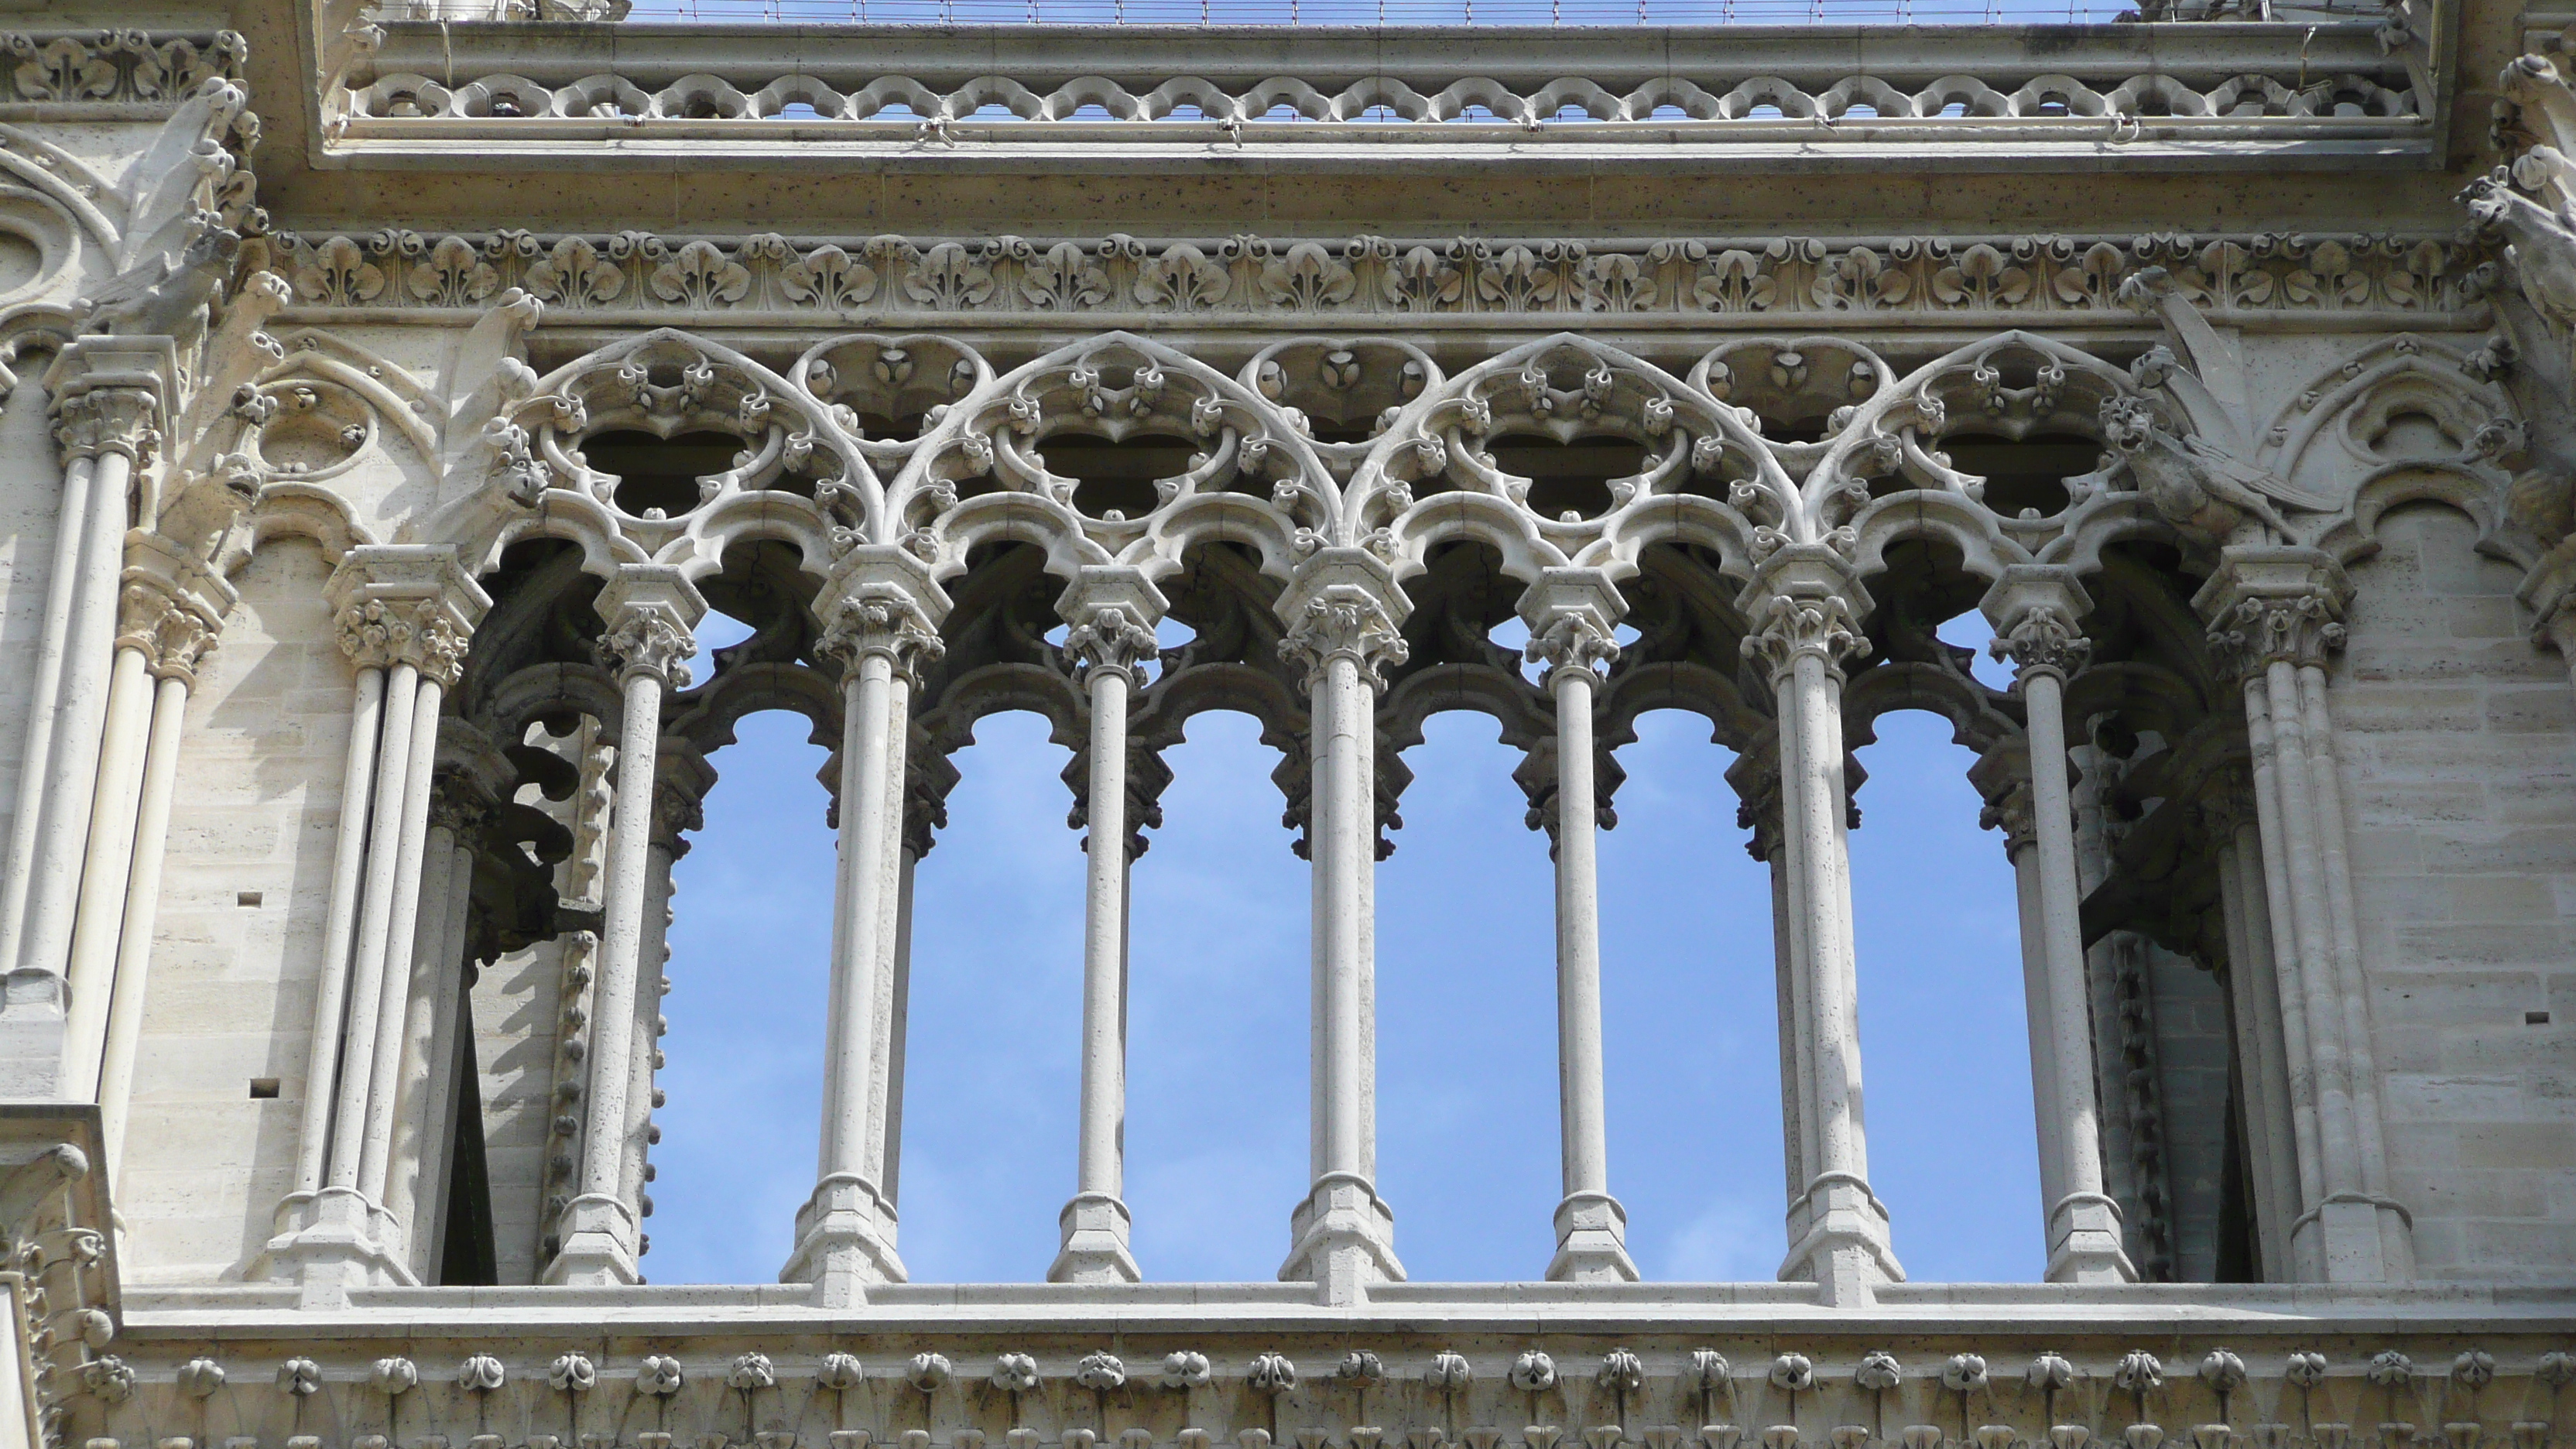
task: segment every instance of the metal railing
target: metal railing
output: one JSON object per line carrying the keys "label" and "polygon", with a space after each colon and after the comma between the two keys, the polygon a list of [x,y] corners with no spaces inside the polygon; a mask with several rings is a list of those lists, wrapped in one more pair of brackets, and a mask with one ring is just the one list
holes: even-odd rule
{"label": "metal railing", "polygon": [[[2089,24],[2140,18],[2138,0],[636,0],[626,21],[646,24],[705,23],[989,25],[1265,25],[1309,27],[1436,26],[1976,25]],[[2376,18],[2383,8],[2357,0],[2290,6],[2259,0],[2218,0],[2218,13],[2209,13],[2209,0],[2182,0],[2170,18],[2303,21],[2311,23]]]}

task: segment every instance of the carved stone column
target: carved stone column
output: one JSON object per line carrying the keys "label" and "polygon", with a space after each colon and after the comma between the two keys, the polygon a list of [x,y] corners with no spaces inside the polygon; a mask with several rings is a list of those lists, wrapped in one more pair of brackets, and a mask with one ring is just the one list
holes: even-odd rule
{"label": "carved stone column", "polygon": [[2054,1207],[2065,1195],[2064,1119],[2057,1097],[2058,1072],[2041,875],[2030,786],[2028,752],[2005,742],[1980,759],[1968,774],[1984,801],[1980,827],[1999,830],[2015,873],[2028,1039],[2031,1052],[2035,1131],[2038,1144],[2043,1240],[2047,1241]]}
{"label": "carved stone column", "polygon": [[451,1162],[459,1036],[467,969],[465,954],[477,847],[494,809],[516,779],[516,771],[486,736],[464,721],[448,717],[439,732],[420,887],[396,1091],[396,1110],[384,1206],[407,1230],[407,1260],[426,1283],[436,1272]]}
{"label": "carved stone column", "polygon": [[2024,697],[2033,842],[2037,869],[2040,939],[2046,968],[2047,1044],[2034,1044],[2034,1069],[2045,1065],[2054,1081],[2046,1099],[2056,1122],[2059,1191],[2048,1209],[2049,1282],[2134,1282],[2138,1275],[2124,1252],[2119,1209],[2103,1189],[2098,1105],[2093,1094],[2092,1029],[2086,1005],[2086,973],[2064,714],[2064,683],[2090,656],[2079,622],[2091,603],[2070,571],[2053,565],[2008,568],[1981,605],[1997,634],[1991,650],[2016,664],[2016,688]]}
{"label": "carved stone column", "polygon": [[[62,1063],[61,1097],[70,1101],[96,1100],[121,940],[127,932],[128,889],[138,847],[143,844],[138,817],[157,695],[173,673],[158,666],[165,651],[185,654],[190,661],[207,646],[234,597],[231,588],[197,561],[158,536],[138,538],[121,595],[119,624],[66,974],[69,995]],[[175,708],[185,709],[184,685]]]}
{"label": "carved stone column", "polygon": [[1064,652],[1077,665],[1088,697],[1087,875],[1077,1192],[1060,1215],[1061,1249],[1047,1276],[1055,1282],[1136,1282],[1141,1274],[1130,1250],[1130,1216],[1122,1197],[1129,866],[1127,708],[1143,662],[1156,654],[1154,627],[1167,605],[1157,588],[1133,569],[1086,566],[1057,605],[1070,626]]}
{"label": "carved stone column", "polygon": [[1305,561],[1275,606],[1288,631],[1279,647],[1286,662],[1303,669],[1310,703],[1310,836],[1313,994],[1310,1149],[1313,1182],[1308,1196],[1291,1214],[1292,1248],[1279,1277],[1316,1284],[1324,1303],[1360,1302],[1371,1284],[1405,1277],[1393,1249],[1393,1215],[1374,1188],[1372,883],[1376,858],[1374,705],[1384,669],[1408,654],[1397,629],[1411,606],[1383,563],[1363,549],[1323,549]]}
{"label": "carved stone column", "polygon": [[1803,1187],[1805,1231],[1792,1243],[1780,1277],[1815,1282],[1828,1305],[1867,1304],[1878,1285],[1904,1278],[1889,1244],[1887,1212],[1868,1185],[1862,1106],[1840,693],[1843,661],[1867,652],[1856,622],[1870,602],[1840,556],[1821,546],[1789,544],[1771,555],[1738,604],[1753,624],[1743,651],[1763,664],[1778,706],[1785,846],[1796,922],[1792,935],[1796,975],[1807,994],[1805,1043],[1809,1070],[1799,1084],[1799,1110],[1814,1143],[1814,1173]]}
{"label": "carved stone column", "polygon": [[154,681],[132,837],[131,869],[125,872],[98,1080],[103,1154],[111,1179],[117,1181],[142,1027],[168,824],[187,704],[198,670],[215,647],[221,620],[199,601],[147,589],[161,607],[146,618],[128,618],[137,627],[119,640],[140,638],[146,669]]}
{"label": "carved stone column", "polygon": [[1779,749],[1774,736],[1751,741],[1726,773],[1739,798],[1737,826],[1749,832],[1746,853],[1769,868],[1771,889],[1788,1241],[1799,1242],[1806,1234],[1806,1186],[1817,1173],[1811,1117],[1802,1110],[1802,1084],[1813,1070],[1806,1051],[1809,1034],[1805,985],[1797,970],[1803,952],[1798,943],[1794,882],[1788,865],[1779,775]]}
{"label": "carved stone column", "polygon": [[606,627],[602,648],[617,670],[621,696],[614,804],[603,896],[603,916],[578,1189],[560,1218],[561,1250],[544,1272],[549,1283],[630,1284],[639,1281],[640,1206],[622,1193],[630,1145],[633,1053],[653,1049],[635,1031],[648,895],[661,704],[667,689],[685,687],[695,625],[707,610],[703,598],[676,567],[628,564],[602,589],[596,607]]}
{"label": "carved stone column", "polygon": [[1562,1199],[1553,1217],[1557,1246],[1546,1273],[1549,1281],[1634,1282],[1640,1276],[1625,1246],[1626,1215],[1608,1186],[1601,1002],[1594,711],[1601,670],[1619,654],[1612,632],[1626,605],[1604,572],[1594,569],[1551,568],[1523,596],[1519,608],[1532,636],[1524,652],[1529,662],[1545,661],[1556,721],[1555,860]]}
{"label": "carved stone column", "polygon": [[[635,1206],[639,1218],[650,1218],[654,1209],[648,1188],[656,1174],[648,1158],[660,1135],[652,1116],[664,1103],[656,1078],[665,1063],[659,1042],[668,1031],[663,1002],[670,990],[668,931],[674,919],[675,866],[692,848],[687,835],[704,827],[703,801],[717,774],[695,747],[679,746],[658,763],[637,982],[622,1139],[627,1146],[619,1177],[619,1197]],[[649,1234],[638,1230],[638,1258],[649,1252]]]}
{"label": "carved stone column", "polygon": [[[169,338],[97,338],[71,343],[47,378],[67,483],[30,706],[27,746],[9,857],[0,884],[0,960],[9,967],[5,1029],[13,1097],[64,1095],[87,1100],[95,1088],[97,1010],[77,1084],[62,1079],[59,1039],[67,995],[65,981],[92,818],[119,619],[120,576],[134,480],[159,450],[179,371]],[[140,744],[142,676],[141,664],[129,665],[128,745]]]}
{"label": "carved stone column", "polygon": [[2247,1161],[2263,1275],[2267,1281],[2288,1281],[2295,1275],[2289,1228],[2301,1211],[2303,1188],[2291,1110],[2279,991],[2272,958],[2272,936],[2255,822],[2241,806],[2251,784],[2230,767],[2213,780],[2195,810],[2200,834],[2216,858],[2229,957],[2225,974],[2246,1137]]}
{"label": "carved stone column", "polygon": [[950,603],[918,558],[900,548],[867,544],[844,556],[817,599],[825,630],[817,652],[841,665],[844,721],[838,801],[840,838],[833,969],[827,1006],[825,1076],[817,1187],[797,1218],[795,1246],[780,1280],[811,1283],[821,1306],[856,1305],[871,1284],[905,1281],[905,1271],[896,1250],[896,1213],[869,1169],[886,1158],[869,1140],[870,1127],[889,1123],[881,1104],[885,1081],[884,1022],[901,934],[903,831],[911,695],[922,669],[944,655],[938,632]]}
{"label": "carved stone column", "polygon": [[358,685],[309,1069],[297,1184],[278,1209],[278,1233],[262,1256],[267,1277],[302,1283],[308,1303],[337,1304],[351,1287],[415,1280],[405,1261],[408,1232],[383,1206],[403,1020],[408,1011],[411,953],[441,700],[461,672],[468,638],[490,603],[445,547],[369,546],[351,550],[328,586],[343,648],[358,668]]}
{"label": "carved stone column", "polygon": [[2254,768],[2264,876],[2269,883],[2274,963],[2284,1020],[2286,1069],[2302,1134],[2314,1140],[2321,1186],[2293,1227],[2293,1257],[2334,1282],[2404,1281],[2412,1277],[2411,1216],[2388,1192],[2369,1006],[2348,857],[2348,835],[2327,700],[2326,659],[2343,644],[2342,609],[2350,591],[2338,565],[2319,550],[2245,545],[2224,550],[2220,567],[2193,600],[2210,625],[2211,652],[2223,670],[2242,680]]}

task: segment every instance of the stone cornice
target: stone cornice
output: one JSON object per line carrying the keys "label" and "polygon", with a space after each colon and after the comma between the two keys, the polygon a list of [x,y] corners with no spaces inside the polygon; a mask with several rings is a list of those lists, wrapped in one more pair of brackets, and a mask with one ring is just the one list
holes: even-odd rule
{"label": "stone cornice", "polygon": [[579,156],[596,165],[653,165],[650,142],[685,141],[697,152],[846,157],[900,169],[952,170],[989,161],[1081,169],[1233,158],[1361,171],[1423,164],[1528,166],[1549,155],[1580,155],[1593,165],[1630,153],[1659,168],[1716,155],[1805,166],[1830,157],[1866,164],[1929,155],[1964,169],[2121,155],[2125,167],[2255,164],[2428,158],[2434,131],[2418,81],[2373,24],[2038,27],[1610,27],[1535,31],[1451,28],[699,26],[663,31],[564,24],[493,29],[389,21],[381,44],[326,101],[330,142],[345,154],[411,165],[490,165],[495,157]]}
{"label": "stone cornice", "polygon": [[2185,235],[1808,238],[1188,237],[689,236],[381,231],[363,236],[281,233],[266,262],[293,286],[292,315],[315,319],[429,312],[478,313],[514,286],[545,302],[549,326],[712,319],[771,325],[1056,325],[1073,315],[1094,326],[1167,325],[1176,318],[1311,325],[1341,319],[1589,315],[1690,319],[1694,325],[1793,317],[1808,325],[2072,321],[2142,330],[2155,324],[2119,303],[2120,284],[2147,267],[2166,268],[2190,300],[2226,325],[2258,324],[2265,317],[2339,315],[2413,326],[2476,306],[2488,284],[2475,269],[2483,254],[2444,235]]}

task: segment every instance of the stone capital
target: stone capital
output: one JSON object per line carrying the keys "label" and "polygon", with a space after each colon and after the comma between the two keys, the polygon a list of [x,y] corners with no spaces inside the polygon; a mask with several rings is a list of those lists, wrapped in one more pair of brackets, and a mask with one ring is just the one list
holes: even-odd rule
{"label": "stone capital", "polygon": [[641,675],[653,675],[671,688],[686,688],[690,682],[685,660],[694,650],[693,628],[708,610],[704,599],[680,569],[669,565],[622,565],[601,589],[594,606],[605,627],[601,645],[622,681]]}
{"label": "stone capital", "polygon": [[2299,547],[2241,546],[2223,550],[2220,567],[2193,597],[2193,606],[2207,622],[2213,661],[2224,674],[2241,679],[2258,674],[2275,662],[2317,667],[2344,644],[2343,610],[2353,591],[2339,564],[2320,550]]}
{"label": "stone capital", "polygon": [[1410,601],[1383,562],[1363,548],[1335,548],[1318,551],[1298,569],[1274,607],[1289,632],[1279,645],[1282,660],[1305,671],[1305,686],[1311,693],[1337,658],[1355,663],[1362,679],[1376,689],[1384,689],[1383,669],[1405,662],[1410,650],[1400,634],[1400,625],[1411,609]]}
{"label": "stone capital", "polygon": [[70,342],[46,375],[56,443],[65,466],[82,459],[120,453],[139,467],[151,463],[161,450],[173,405],[179,399],[181,374],[173,339],[159,336],[91,336]]}
{"label": "stone capital", "polygon": [[159,534],[138,534],[129,541],[120,592],[117,646],[141,651],[154,678],[177,678],[193,687],[198,667],[216,646],[226,615],[238,596],[228,583],[188,552]]}
{"label": "stone capital", "polygon": [[1846,559],[1822,544],[1784,546],[1763,562],[1751,584],[1738,597],[1738,608],[1751,625],[1741,644],[1744,656],[1761,660],[1775,685],[1789,674],[1798,659],[1811,656],[1822,659],[1829,671],[1839,671],[1846,661],[1866,657],[1871,647],[1861,631],[1861,623],[1874,605]]}
{"label": "stone capital", "polygon": [[2007,567],[1981,601],[1980,608],[1996,634],[1988,649],[1995,659],[2010,659],[2021,679],[2043,671],[2064,679],[2080,671],[2089,658],[2092,644],[2083,634],[2080,621],[2090,612],[2092,602],[2071,568],[2054,565],[2015,565]]}
{"label": "stone capital", "polygon": [[1139,665],[1158,654],[1154,630],[1169,605],[1159,589],[1137,569],[1119,566],[1084,566],[1057,602],[1057,612],[1070,626],[1064,648],[1065,656],[1086,676],[1094,670],[1114,670],[1134,681]]}
{"label": "stone capital", "polygon": [[823,627],[815,652],[839,664],[848,678],[866,657],[881,656],[890,660],[896,674],[918,689],[922,669],[944,657],[945,649],[938,632],[950,609],[950,600],[918,556],[894,546],[862,545],[844,555],[826,580],[815,606]]}
{"label": "stone capital", "polygon": [[1550,681],[1563,669],[1574,668],[1591,674],[1606,668],[1620,654],[1614,631],[1626,611],[1625,601],[1604,570],[1589,568],[1544,568],[1539,580],[1524,591],[1517,608],[1531,635],[1523,653],[1526,662],[1545,662]]}
{"label": "stone capital", "polygon": [[490,606],[490,598],[463,569],[450,546],[372,545],[350,549],[326,587],[342,648],[359,668],[385,668],[408,663],[443,687],[452,687],[460,674],[472,632]]}

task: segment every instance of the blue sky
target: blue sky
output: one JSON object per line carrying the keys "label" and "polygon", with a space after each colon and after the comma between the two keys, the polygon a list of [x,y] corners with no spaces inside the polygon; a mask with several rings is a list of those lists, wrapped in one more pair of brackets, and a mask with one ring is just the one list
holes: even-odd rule
{"label": "blue sky", "polygon": [[[1545,1268],[1558,1189],[1550,865],[1489,719],[1460,713],[1433,720],[1379,885],[1379,1187],[1397,1213],[1397,1249],[1416,1281],[1534,1279]],[[1269,1280],[1287,1249],[1286,1214],[1306,1188],[1307,867],[1290,853],[1267,752],[1248,716],[1202,715],[1173,755],[1165,822],[1134,876],[1127,1183],[1138,1259],[1150,1279]],[[1664,712],[1644,719],[1601,853],[1612,1188],[1630,1212],[1632,1253],[1653,1280],[1770,1279],[1785,1245],[1768,877],[1744,852],[1723,750],[1697,718]],[[1066,821],[1065,754],[1031,714],[985,720],[918,882],[900,1244],[915,1281],[1036,1281],[1055,1253],[1057,1213],[1073,1185],[1083,856]],[[1853,841],[1871,1176],[1894,1216],[1896,1249],[1917,1280],[2035,1280],[2043,1263],[2012,877],[1941,720],[1914,713],[1883,720]],[[744,721],[678,876],[649,1277],[660,1283],[772,1280],[813,1179],[834,850],[804,722],[769,713]],[[714,616],[699,631],[706,647],[732,642],[740,627]],[[1963,644],[1984,633],[1968,618],[1943,632]]]}

